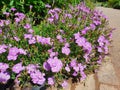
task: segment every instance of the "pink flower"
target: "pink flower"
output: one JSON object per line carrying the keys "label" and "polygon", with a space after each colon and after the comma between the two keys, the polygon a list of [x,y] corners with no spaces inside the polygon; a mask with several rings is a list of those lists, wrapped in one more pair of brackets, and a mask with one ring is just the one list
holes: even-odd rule
{"label": "pink flower", "polygon": [[31,37],[33,38],[29,39],[28,43],[29,41],[29,44],[35,44],[36,42],[36,41],[35,37]]}
{"label": "pink flower", "polygon": [[67,81],[62,81],[64,82],[60,85],[64,88],[66,88],[68,85]]}
{"label": "pink flower", "polygon": [[7,58],[9,60],[16,60],[18,56],[19,55],[8,55]]}
{"label": "pink flower", "polygon": [[0,62],[0,72],[5,72],[9,67],[9,65],[5,63]]}
{"label": "pink flower", "polygon": [[62,47],[62,53],[66,55],[69,55],[70,53],[70,49],[67,47]]}
{"label": "pink flower", "polygon": [[25,50],[21,48],[19,50],[20,55],[21,54],[26,55],[27,54]]}
{"label": "pink flower", "polygon": [[28,30],[29,33],[33,33],[35,31],[31,29]]}
{"label": "pink flower", "polygon": [[48,80],[48,84],[50,85],[54,85],[54,78],[53,77],[49,77]]}
{"label": "pink flower", "polygon": [[43,64],[43,68],[47,71],[50,71],[51,68],[49,63],[48,62],[44,62]]}
{"label": "pink flower", "polygon": [[63,65],[61,61],[62,60],[60,60],[56,57],[52,58],[50,58],[48,59],[46,65],[48,65],[44,68],[47,68],[49,71],[49,66],[51,70],[53,72],[58,72],[62,69]]}
{"label": "pink flower", "polygon": [[2,34],[2,29],[0,29],[0,34]]}
{"label": "pink flower", "polygon": [[34,6],[30,5],[30,9],[34,8],[32,7]]}
{"label": "pink flower", "polygon": [[24,25],[25,30],[26,29],[30,29],[31,27],[31,25],[27,23],[27,24]]}
{"label": "pink flower", "polygon": [[6,72],[0,72],[0,83],[4,83],[2,84],[8,83],[6,82],[10,79],[10,75]]}
{"label": "pink flower", "polygon": [[4,53],[5,51],[6,53],[7,46],[3,44],[4,45],[0,45],[0,54]]}
{"label": "pink flower", "polygon": [[32,81],[34,84],[43,85],[45,82],[45,77],[44,79],[45,74],[40,72],[39,70],[34,70],[34,72],[30,73],[30,78],[31,76]]}
{"label": "pink flower", "polygon": [[76,59],[72,59],[71,63],[70,61],[70,66],[73,67],[74,67],[78,64],[77,63]]}
{"label": "pink flower", "polygon": [[13,38],[17,41],[20,41],[20,39],[16,36]]}
{"label": "pink flower", "polygon": [[48,4],[46,4],[45,6],[46,8],[50,8],[52,7]]}
{"label": "pink flower", "polygon": [[19,53],[19,49],[16,47],[11,47],[9,50],[9,55],[14,56],[15,56]]}
{"label": "pink flower", "polygon": [[67,65],[65,68],[66,71],[69,72],[70,72],[70,67]]}
{"label": "pink flower", "polygon": [[16,8],[13,7],[9,10],[13,11],[16,11]]}
{"label": "pink flower", "polygon": [[31,34],[24,34],[24,38],[26,39],[30,39],[34,36]]}
{"label": "pink flower", "polygon": [[76,42],[78,45],[79,46],[84,46],[86,42],[86,39],[83,37],[79,37],[76,41]]}
{"label": "pink flower", "polygon": [[26,69],[29,74],[32,73],[40,67],[36,64],[37,65],[33,64],[28,64],[30,65],[26,66]]}
{"label": "pink flower", "polygon": [[79,39],[80,35],[81,36],[79,32],[74,34],[75,39]]}
{"label": "pink flower", "polygon": [[16,73],[17,74],[24,70],[25,68],[26,67],[22,66],[22,63],[19,63],[17,64],[12,67],[12,71]]}

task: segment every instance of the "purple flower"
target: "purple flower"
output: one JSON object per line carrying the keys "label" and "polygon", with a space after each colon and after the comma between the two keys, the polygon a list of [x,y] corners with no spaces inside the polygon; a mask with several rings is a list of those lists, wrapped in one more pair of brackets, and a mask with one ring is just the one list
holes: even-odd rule
{"label": "purple flower", "polygon": [[5,63],[0,62],[0,72],[5,72],[9,67],[9,65]]}
{"label": "purple flower", "polygon": [[34,36],[31,34],[24,34],[24,38],[26,39],[30,39]]}
{"label": "purple flower", "polygon": [[18,56],[19,55],[8,55],[7,58],[9,60],[16,60]]}
{"label": "purple flower", "polygon": [[63,38],[62,37],[61,35],[57,35],[57,37],[55,37],[59,40]]}
{"label": "purple flower", "polygon": [[0,20],[0,26],[3,27],[4,25],[4,21],[2,20]]}
{"label": "purple flower", "polygon": [[34,84],[43,85],[45,82],[45,77],[44,79],[45,74],[40,72],[39,70],[34,70],[34,72],[30,73],[30,78],[31,76],[32,81]]}
{"label": "purple flower", "polygon": [[13,11],[16,11],[16,8],[13,7],[9,10]]}
{"label": "purple flower", "polygon": [[64,82],[60,85],[64,88],[66,88],[68,85],[67,81],[62,81]]}
{"label": "purple flower", "polygon": [[66,55],[69,55],[70,53],[70,49],[67,47],[62,47],[62,53]]}
{"label": "purple flower", "polygon": [[43,68],[47,71],[50,71],[51,68],[48,62],[44,62],[43,64]]}
{"label": "purple flower", "polygon": [[72,17],[72,15],[70,14],[65,14],[65,18],[69,17],[67,18],[71,19]]}
{"label": "purple flower", "polygon": [[50,85],[54,85],[54,78],[53,77],[49,77],[48,80],[48,84]]}
{"label": "purple flower", "polygon": [[103,51],[101,47],[96,47],[98,48],[98,52],[102,53]]}
{"label": "purple flower", "polygon": [[101,55],[100,55],[98,59],[97,63],[100,64],[102,63],[102,59],[103,59]]}
{"label": "purple flower", "polygon": [[76,66],[72,68],[76,71],[74,72],[77,72],[79,71],[79,68],[80,67]]}
{"label": "purple flower", "polygon": [[46,8],[50,8],[52,7],[48,4],[46,4],[45,6]]}
{"label": "purple flower", "polygon": [[78,73],[74,71],[72,75],[75,77],[79,74]]}
{"label": "purple flower", "polygon": [[104,36],[100,36],[98,39],[99,46],[102,46],[100,47],[104,46],[105,37]]}
{"label": "purple flower", "polygon": [[63,43],[61,42],[65,42],[64,41],[61,35],[57,35],[56,37],[59,41],[59,42]]}
{"label": "purple flower", "polygon": [[29,33],[33,33],[35,31],[31,29],[28,30]]}
{"label": "purple flower", "polygon": [[20,41],[20,39],[16,36],[13,38],[17,41]]}
{"label": "purple flower", "polygon": [[83,37],[79,37],[76,41],[76,42],[78,45],[79,46],[84,46],[86,42],[86,39]]}
{"label": "purple flower", "polygon": [[86,62],[88,63],[90,60],[89,53],[85,53],[83,57],[84,57]]}
{"label": "purple flower", "polygon": [[47,61],[47,62],[49,65],[49,66],[47,65],[49,67],[50,65],[51,71],[54,72],[58,72],[62,69],[63,65],[61,61],[62,60],[60,60],[56,57],[52,58],[49,58]]}
{"label": "purple flower", "polygon": [[27,55],[25,54],[27,54],[25,50],[21,48],[19,50],[19,54]]}
{"label": "purple flower", "polygon": [[86,79],[87,76],[86,75],[82,70],[80,73],[81,75],[80,81],[81,79],[81,81]]}
{"label": "purple flower", "polygon": [[51,42],[51,38],[48,37],[48,38],[43,37],[36,35],[37,41],[38,42],[42,44],[46,44],[51,45],[52,43]]}
{"label": "purple flower", "polygon": [[20,20],[24,20],[25,16],[25,14],[17,12],[16,14],[15,12],[15,16],[17,16]]}
{"label": "purple flower", "polygon": [[93,30],[95,30],[96,26],[94,24],[90,24],[90,28]]}
{"label": "purple flower", "polygon": [[54,20],[53,18],[48,18],[48,20],[51,24]]}
{"label": "purple flower", "polygon": [[68,72],[70,72],[70,68],[67,63],[67,67],[66,65],[65,70]]}
{"label": "purple flower", "polygon": [[5,20],[5,24],[8,25],[10,24],[10,20]]}
{"label": "purple flower", "polygon": [[74,34],[75,38],[75,39],[79,39],[80,35],[81,36],[79,32]]}
{"label": "purple flower", "polygon": [[76,59],[72,59],[71,63],[70,61],[70,66],[73,67],[74,67],[78,64],[77,63]]}
{"label": "purple flower", "polygon": [[18,19],[16,16],[15,21],[17,25],[20,21],[21,21],[19,17]]}
{"label": "purple flower", "polygon": [[30,5],[30,9],[34,8],[32,7],[34,6]]}
{"label": "purple flower", "polygon": [[92,51],[92,47],[91,43],[87,42],[86,41],[83,47],[86,51],[87,49],[88,54],[89,53]]}
{"label": "purple flower", "polygon": [[34,64],[28,64],[30,65],[26,66],[27,71],[29,74],[33,72],[38,68],[39,68],[39,66]]}
{"label": "purple flower", "polygon": [[58,55],[58,52],[51,52],[50,55],[51,59],[52,58]]}
{"label": "purple flower", "polygon": [[7,52],[6,51],[7,46],[3,44],[4,45],[0,45],[0,54],[5,53],[3,52]]}
{"label": "purple flower", "polygon": [[98,20],[94,20],[93,23],[96,25],[100,25],[101,23],[102,22]]}
{"label": "purple flower", "polygon": [[65,43],[65,47],[70,47],[70,44],[69,43]]}
{"label": "purple flower", "polygon": [[105,53],[106,54],[108,54],[108,50],[109,51],[107,46],[104,47]]}
{"label": "purple flower", "polygon": [[0,34],[2,34],[2,29],[0,29]]}
{"label": "purple flower", "polygon": [[26,67],[22,66],[22,63],[19,63],[17,64],[12,67],[12,71],[17,74],[24,70],[25,68]]}
{"label": "purple flower", "polygon": [[36,42],[36,41],[35,37],[31,37],[33,38],[29,39],[28,43],[29,41],[29,44],[35,44]]}
{"label": "purple flower", "polygon": [[0,72],[0,83],[4,83],[2,84],[8,83],[6,82],[10,79],[10,75],[6,72]]}
{"label": "purple flower", "polygon": [[10,14],[9,12],[4,12],[2,13],[8,17]]}
{"label": "purple flower", "polygon": [[90,30],[90,27],[85,27],[81,32],[84,36],[87,32],[88,31]]}
{"label": "purple flower", "polygon": [[19,53],[19,49],[16,47],[13,47],[9,48],[9,55],[14,56],[15,56]]}
{"label": "purple flower", "polygon": [[25,30],[26,29],[30,29],[31,27],[31,25],[27,23],[27,24],[24,25]]}

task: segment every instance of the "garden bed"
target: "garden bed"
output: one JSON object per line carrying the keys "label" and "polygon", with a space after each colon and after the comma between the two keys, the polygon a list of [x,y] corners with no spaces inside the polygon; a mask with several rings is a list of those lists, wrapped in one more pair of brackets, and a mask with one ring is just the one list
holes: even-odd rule
{"label": "garden bed", "polygon": [[110,43],[110,39],[112,34],[112,29],[108,27],[108,21],[106,16],[100,11],[93,9],[91,9],[84,4],[86,3],[81,3],[75,6],[70,5],[69,9],[63,10],[59,8],[55,8],[53,9],[48,7],[48,14],[44,20],[37,26],[32,26],[34,25],[32,20],[29,16],[19,12],[14,8],[10,8],[10,12],[6,12],[2,13],[6,16],[6,19],[0,21],[0,60],[1,58],[0,65],[0,83],[4,84],[8,82],[11,78],[16,86],[17,85],[20,87],[27,87],[29,84],[33,86],[40,86],[44,85],[48,87],[52,86],[60,88],[64,88],[68,85],[67,82],[71,77],[74,81],[84,81],[88,75],[95,72],[99,67],[105,55],[109,53],[108,47]]}

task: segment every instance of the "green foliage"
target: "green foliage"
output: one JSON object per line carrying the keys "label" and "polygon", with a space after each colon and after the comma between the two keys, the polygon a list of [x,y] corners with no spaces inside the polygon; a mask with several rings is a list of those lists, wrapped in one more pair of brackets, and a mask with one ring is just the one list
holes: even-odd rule
{"label": "green foliage", "polygon": [[111,7],[118,9],[120,9],[120,0],[108,0],[108,5]]}
{"label": "green foliage", "polygon": [[[9,64],[9,69],[7,70],[11,76],[11,80],[16,78],[19,80],[21,85],[25,85],[26,82],[31,82],[35,84],[40,84],[38,83],[34,83],[33,80],[32,76],[35,75],[35,71],[32,71],[29,73],[27,69],[22,70],[18,73],[12,70],[14,66],[15,65],[21,62],[22,66],[26,67],[31,64],[38,66],[34,69],[44,74],[43,78],[47,81],[43,82],[47,85],[49,84],[47,82],[49,77],[53,77],[55,82],[55,84],[59,85],[60,84],[61,86],[61,81],[66,80],[69,78],[74,77],[73,79],[85,79],[87,74],[88,74],[95,71],[98,67],[101,61],[100,60],[104,58],[105,54],[108,54],[108,45],[111,34],[112,31],[107,27],[108,22],[106,17],[100,12],[96,10],[92,9],[91,9],[84,4],[86,4],[90,5],[90,1],[89,0],[84,3],[79,3],[81,4],[76,5],[78,0],[74,1],[74,0],[68,2],[75,4],[74,5],[70,5],[68,9],[53,8],[49,9],[48,13],[44,19],[39,25],[35,26],[33,25],[34,23],[31,19],[32,16],[34,20],[34,15],[36,15],[35,11],[31,12],[31,8],[27,13],[26,10],[28,9],[23,6],[26,2],[24,1],[19,1],[23,3],[18,3],[13,0],[10,4],[12,7],[15,2],[17,4],[22,8],[21,11],[26,13],[26,15],[22,13],[16,13],[16,11],[12,11],[8,9],[9,13],[9,15],[4,15],[5,19],[1,19],[0,22],[0,45],[3,45],[1,44],[8,46],[4,49],[1,49],[0,58],[0,62]],[[29,0],[27,8],[28,6],[32,3],[34,4],[32,10],[41,10],[42,6],[44,9],[45,5],[42,1],[38,3],[37,1],[33,1]],[[60,4],[64,5],[64,3],[60,0],[56,0],[56,1],[58,5],[57,6]],[[56,7],[54,3],[49,1],[45,3],[51,3],[52,7]],[[47,71],[45,63],[47,63],[49,68]],[[60,69],[57,71],[53,71],[53,69],[51,68]],[[11,53],[11,49],[14,47],[18,48],[13,50],[12,51]],[[67,67],[71,70],[65,70],[66,66]],[[18,57],[14,58],[9,57],[10,55],[13,57],[17,56]],[[19,49],[24,49],[21,53]],[[40,79],[42,78],[41,74],[36,74],[41,76]],[[39,77],[35,77],[35,79],[39,79]],[[72,64],[76,65],[75,66],[75,67],[71,65]],[[36,5],[41,5],[41,7],[40,7]],[[74,73],[75,71],[76,75],[75,77]],[[51,61],[47,62],[49,61],[47,60],[53,60]],[[23,52],[24,52],[26,53],[24,55]],[[37,18],[40,16],[36,16]],[[21,75],[19,76],[17,77],[17,75]],[[32,72],[33,75],[31,75]]]}
{"label": "green foliage", "polygon": [[[33,12],[33,16],[32,17],[35,22],[35,24],[39,24],[41,20],[43,20],[47,13],[47,8],[45,8],[46,3],[47,4],[51,5],[51,8],[57,7],[60,8],[65,9],[70,7],[68,7],[71,3],[71,5],[75,5],[80,3],[82,0],[2,0],[2,2],[0,2],[0,9],[1,9],[0,13],[0,17],[4,18],[2,14],[3,12],[8,11],[10,11],[8,10],[12,7],[14,7],[20,12],[22,12],[28,14],[30,10],[30,5],[34,6],[33,7],[31,11]],[[90,0],[85,0],[86,6],[87,4],[90,8],[94,8],[93,2],[92,4]]]}

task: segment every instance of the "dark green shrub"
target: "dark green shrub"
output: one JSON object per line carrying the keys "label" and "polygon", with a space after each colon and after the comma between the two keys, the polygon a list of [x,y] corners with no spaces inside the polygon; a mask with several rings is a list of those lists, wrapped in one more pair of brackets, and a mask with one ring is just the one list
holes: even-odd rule
{"label": "dark green shrub", "polygon": [[118,9],[120,9],[120,0],[108,0],[108,6]]}
{"label": "dark green shrub", "polygon": [[109,0],[107,0],[95,0],[99,2],[105,2]]}

